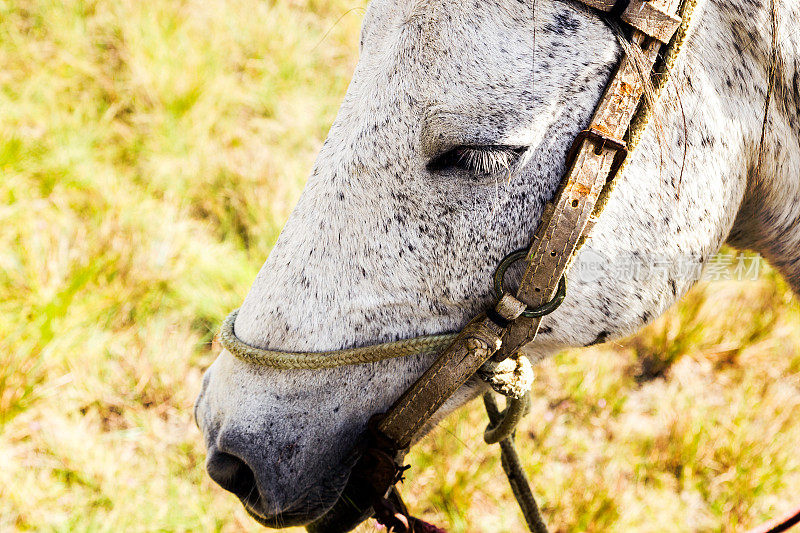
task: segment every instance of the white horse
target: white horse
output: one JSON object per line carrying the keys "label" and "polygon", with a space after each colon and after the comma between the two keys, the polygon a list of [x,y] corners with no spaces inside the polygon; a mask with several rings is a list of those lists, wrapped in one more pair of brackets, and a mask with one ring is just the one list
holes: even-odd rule
{"label": "white horse", "polygon": [[[488,279],[504,255],[527,244],[564,171],[566,152],[576,134],[585,127],[622,51],[616,33],[600,16],[572,0],[373,0],[364,18],[358,65],[343,103],[300,200],[244,302],[235,325],[236,336],[252,346],[292,351],[325,351],[457,330],[493,301]],[[582,346],[628,335],[659,315],[687,291],[695,279],[685,275],[687,262],[704,262],[726,243],[760,252],[800,291],[800,31],[800,2],[787,0],[707,0],[696,13],[691,38],[651,124],[571,272],[567,301],[546,320],[530,354],[540,358],[568,347]],[[312,371],[283,371],[248,365],[224,351],[207,372],[195,414],[208,446],[208,474],[270,526],[302,525],[322,515],[340,495],[352,464],[351,449],[371,414],[384,411],[431,364],[432,356],[405,357],[373,364]],[[617,267],[622,257],[660,266],[645,278],[619,276]],[[482,391],[480,383],[471,381],[437,413],[434,423]]]}

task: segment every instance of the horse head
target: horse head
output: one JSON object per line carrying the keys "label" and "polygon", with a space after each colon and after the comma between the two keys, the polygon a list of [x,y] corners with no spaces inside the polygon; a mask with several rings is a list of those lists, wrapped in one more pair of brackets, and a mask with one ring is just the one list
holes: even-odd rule
{"label": "horse head", "polygon": [[[235,335],[250,346],[287,351],[320,352],[456,331],[494,299],[489,281],[498,262],[511,251],[526,246],[562,178],[571,140],[585,127],[621,55],[619,29],[579,3],[565,0],[480,0],[470,3],[447,0],[373,0],[364,17],[359,58],[349,89],[297,205],[241,307],[235,325]],[[728,239],[748,191],[748,161],[753,162],[764,103],[743,104],[739,111],[705,105],[729,97],[746,101],[744,89],[729,86],[724,75],[737,53],[721,21],[739,19],[734,7],[720,1],[701,18],[687,54],[694,70],[679,68],[674,90],[658,105],[659,124],[649,129],[569,275],[569,292],[563,306],[545,320],[537,340],[525,350],[537,358],[567,347],[583,346],[628,334],[659,315],[695,282],[681,270],[702,263]],[[208,472],[221,486],[237,495],[259,522],[275,527],[304,524],[320,516],[338,499],[354,462],[353,447],[371,415],[383,411],[431,365],[433,355],[420,354],[362,365],[316,370],[279,370],[248,364],[224,350],[206,373],[195,414],[208,446]],[[471,381],[440,409],[429,426],[482,391],[481,384]],[[662,266],[644,276],[623,276],[619,268],[632,260]],[[738,112],[739,129],[711,127],[730,120]],[[713,141],[724,147],[717,151],[700,149]],[[716,50],[714,57],[704,57],[699,50]]]}

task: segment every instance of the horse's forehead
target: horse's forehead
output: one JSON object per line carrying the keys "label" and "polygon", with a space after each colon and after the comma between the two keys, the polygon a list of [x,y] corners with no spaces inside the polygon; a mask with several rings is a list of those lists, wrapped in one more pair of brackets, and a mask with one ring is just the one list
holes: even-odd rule
{"label": "horse's forehead", "polygon": [[529,64],[535,48],[539,50],[542,62],[560,55],[552,50],[557,47],[578,50],[595,45],[599,36],[607,37],[608,29],[588,15],[581,6],[564,2],[523,0],[474,0],[467,2],[460,0],[373,0],[364,21],[364,32],[362,36],[363,53],[374,53],[373,57],[386,66],[387,55],[399,61],[393,68],[416,74],[453,74],[462,79],[478,71],[491,71],[492,67],[508,67],[503,61],[524,59]]}
{"label": "horse's forehead", "polygon": [[431,45],[452,39],[463,42],[468,35],[461,30],[469,28],[471,33],[477,37],[483,29],[494,31],[516,25],[532,23],[534,14],[534,0],[474,0],[466,3],[461,0],[372,0],[365,23],[381,26],[385,29],[405,31],[412,33],[424,33],[431,38],[427,43]]}
{"label": "horse's forehead", "polygon": [[503,0],[488,2],[478,1],[466,3],[448,0],[374,0],[364,23],[362,58],[362,69],[370,72],[370,78],[378,71],[382,80],[386,75],[397,76],[402,83],[388,85],[415,92],[414,88],[426,91],[429,82],[436,83],[436,92],[441,91],[441,82],[477,84],[487,75],[495,75],[505,78],[512,66],[507,62],[529,56],[533,48],[534,22],[532,11],[522,2]]}
{"label": "horse's forehead", "polygon": [[460,0],[395,0],[402,11],[406,16],[406,21],[411,21],[417,18],[438,17],[460,13],[468,17],[483,13],[487,13],[499,10],[511,14],[532,13],[533,1],[507,0],[474,0],[470,2],[464,2]]}
{"label": "horse's forehead", "polygon": [[[354,79],[358,85],[364,83],[375,93],[375,101],[388,101],[386,94],[409,96],[422,105],[420,109],[463,111],[473,110],[483,116],[495,110],[506,114],[512,109],[533,104],[529,93],[533,70],[541,73],[540,81],[556,77],[576,63],[579,49],[591,49],[593,55],[605,47],[598,39],[610,37],[610,33],[599,21],[583,16],[579,7],[559,2],[542,2],[533,10],[531,1],[505,0],[478,0],[467,2],[452,0],[373,0],[364,27],[362,61]],[[536,90],[541,94],[555,89],[540,84]]]}

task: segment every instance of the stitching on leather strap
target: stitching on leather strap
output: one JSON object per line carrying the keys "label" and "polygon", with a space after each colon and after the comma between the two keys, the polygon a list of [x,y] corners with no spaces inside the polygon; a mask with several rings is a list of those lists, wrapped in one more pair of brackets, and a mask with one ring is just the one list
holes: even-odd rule
{"label": "stitching on leather strap", "polygon": [[[596,187],[599,180],[599,176],[606,164],[607,153],[605,153],[598,159],[599,164],[593,179],[593,187],[589,195],[585,195],[581,200],[583,204],[581,211],[578,216],[578,223],[574,224],[569,237],[564,243],[564,247],[561,253],[562,258],[566,254],[569,247],[574,245],[577,241],[575,237],[576,232],[583,233],[583,224],[580,224],[581,220],[586,209],[586,205],[589,199],[595,196],[594,187]],[[556,268],[551,273],[550,279],[548,281],[548,288],[556,281]]]}
{"label": "stitching on leather strap", "polygon": [[[418,386],[411,397],[404,401],[404,403],[400,409],[396,410],[386,419],[385,424],[388,425],[392,424],[414,401],[425,389],[423,386]],[[425,382],[429,383],[435,379],[447,365],[443,363]],[[399,440],[404,440],[409,432],[408,427],[405,432],[399,437]],[[455,351],[451,351],[447,358],[447,362],[454,357]],[[443,395],[439,394],[437,399]]]}

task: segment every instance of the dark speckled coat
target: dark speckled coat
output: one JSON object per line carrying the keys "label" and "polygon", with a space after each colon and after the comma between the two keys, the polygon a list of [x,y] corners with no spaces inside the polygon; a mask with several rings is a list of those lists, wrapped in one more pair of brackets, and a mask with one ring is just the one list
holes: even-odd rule
{"label": "dark speckled coat", "polygon": [[[492,300],[489,278],[501,257],[529,242],[545,203],[555,195],[572,137],[585,126],[621,52],[614,31],[595,14],[568,0],[374,0],[364,18],[360,59],[344,101],[297,206],[243,304],[236,326],[237,336],[252,345],[288,350],[327,350],[457,329]],[[777,48],[773,49],[770,7],[760,0],[711,0],[702,3],[690,42],[645,137],[571,272],[567,303],[546,320],[531,353],[543,354],[627,335],[656,317],[690,288],[693,266],[701,266],[727,242],[761,252],[800,290],[800,89],[800,2],[777,0]],[[224,352],[208,371],[196,413],[212,459],[235,456],[253,472],[257,495],[247,500],[251,511],[286,525],[302,523],[320,514],[335,500],[347,477],[345,458],[370,415],[383,410],[426,369],[430,359],[411,357],[377,364],[320,371],[280,371],[249,366]],[[488,174],[450,167],[431,170],[430,161],[455,146],[504,145],[527,148],[512,172]],[[480,387],[472,382],[444,407],[438,418],[476,394]],[[625,264],[652,266],[635,276],[625,275]],[[772,100],[764,119],[772,63],[775,67]]]}

